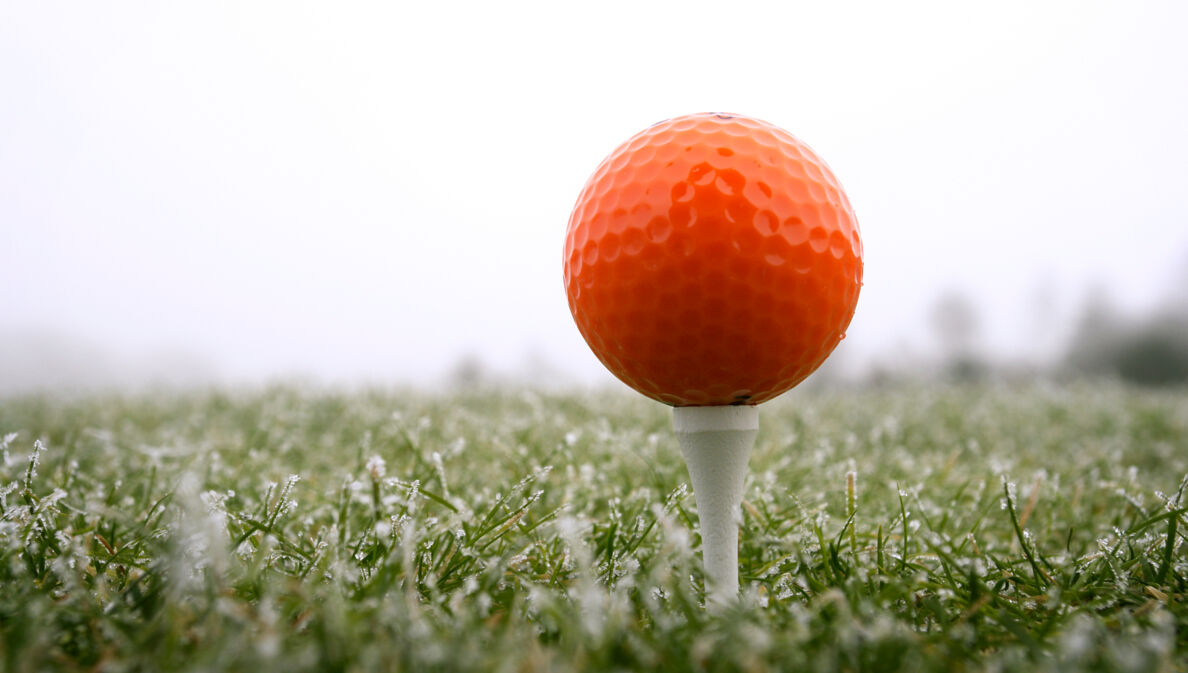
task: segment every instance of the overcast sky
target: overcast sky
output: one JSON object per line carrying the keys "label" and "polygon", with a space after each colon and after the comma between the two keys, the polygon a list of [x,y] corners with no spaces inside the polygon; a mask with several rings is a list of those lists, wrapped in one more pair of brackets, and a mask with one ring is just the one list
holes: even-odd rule
{"label": "overcast sky", "polygon": [[551,3],[9,2],[0,1],[0,334],[64,335],[129,355],[169,349],[193,352],[239,381],[300,372],[329,380],[430,381],[467,354],[509,371],[536,357],[578,381],[599,381],[605,376],[571,322],[561,282],[561,246],[570,210],[589,173],[618,143],[657,120],[696,111],[734,111],[772,121],[806,141],[832,166],[855,207],[865,240],[866,282],[844,350],[853,360],[929,346],[928,310],[946,289],[967,295],[980,310],[986,347],[1000,353],[1029,353],[1075,311],[1091,286],[1104,287],[1118,304],[1138,312],[1160,303],[1188,263],[1188,3],[1092,2],[896,3]]}

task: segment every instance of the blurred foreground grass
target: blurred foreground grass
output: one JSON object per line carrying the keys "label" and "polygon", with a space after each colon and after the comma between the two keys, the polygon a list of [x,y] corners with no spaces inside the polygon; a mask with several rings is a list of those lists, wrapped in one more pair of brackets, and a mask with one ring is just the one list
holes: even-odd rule
{"label": "blurred foreground grass", "polygon": [[511,391],[429,396],[385,392],[333,393],[294,389],[59,400],[35,397],[0,401],[0,666],[5,670],[286,670],[559,670],[1044,671],[1171,671],[1188,669],[1188,530],[1183,481],[1188,470],[1188,397],[1183,390],[1145,392],[1113,386],[1065,388],[918,388],[820,394],[798,391],[764,407],[744,505],[740,556],[743,596],[736,610],[717,617],[704,611],[695,506],[665,408],[632,395],[551,396]]}

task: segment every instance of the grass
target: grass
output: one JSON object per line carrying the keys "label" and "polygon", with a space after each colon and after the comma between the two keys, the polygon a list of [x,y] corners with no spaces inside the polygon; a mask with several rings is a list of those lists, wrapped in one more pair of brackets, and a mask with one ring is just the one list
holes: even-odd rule
{"label": "grass", "polygon": [[672,433],[669,410],[627,393],[563,397],[501,390],[432,396],[379,391],[336,393],[281,387],[266,390],[60,399],[32,397],[0,401],[0,668],[6,671],[274,671],[404,670],[589,671],[648,669],[711,671],[1188,671],[1188,572],[1185,476],[1188,471],[1188,395],[1105,386],[911,388],[823,393],[797,392],[765,406],[742,511],[740,604],[720,616],[704,610],[695,505]]}

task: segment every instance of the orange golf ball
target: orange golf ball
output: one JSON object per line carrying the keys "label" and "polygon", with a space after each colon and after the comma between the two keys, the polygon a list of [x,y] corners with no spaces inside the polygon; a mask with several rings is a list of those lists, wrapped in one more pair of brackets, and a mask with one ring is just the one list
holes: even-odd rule
{"label": "orange golf ball", "polygon": [[774,125],[741,115],[702,113],[665,120],[635,135],[605,158],[579,195],[569,221],[564,248],[564,279],[570,309],[581,333],[599,360],[617,377],[646,396],[676,406],[755,404],[774,398],[798,384],[818,368],[841,341],[853,315],[862,283],[863,253],[858,223],[845,193],[827,165],[806,144]]}

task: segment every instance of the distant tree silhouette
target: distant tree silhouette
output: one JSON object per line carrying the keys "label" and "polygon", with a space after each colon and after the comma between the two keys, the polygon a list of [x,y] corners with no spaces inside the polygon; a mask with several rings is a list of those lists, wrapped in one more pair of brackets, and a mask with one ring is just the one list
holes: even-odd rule
{"label": "distant tree silhouette", "polygon": [[1114,376],[1140,385],[1170,385],[1188,383],[1188,310],[1172,303],[1152,317],[1136,322],[1128,322],[1114,309],[1103,293],[1097,292],[1091,296],[1072,338],[1066,358],[1066,365],[1074,374],[1096,376]]}
{"label": "distant tree silhouette", "polygon": [[467,354],[460,357],[451,369],[447,377],[448,382],[452,387],[460,389],[471,389],[479,387],[488,383],[490,379],[490,373],[481,358],[473,354]]}
{"label": "distant tree silhouette", "polygon": [[1079,375],[1111,375],[1116,373],[1112,364],[1112,353],[1117,350],[1118,344],[1122,339],[1123,319],[1114,307],[1105,291],[1099,288],[1091,292],[1073,333],[1065,360],[1067,368]]}
{"label": "distant tree silhouette", "polygon": [[1126,380],[1149,385],[1168,385],[1188,382],[1188,320],[1185,316],[1161,315],[1135,330],[1119,343],[1113,355],[1114,365],[1119,376]]}
{"label": "distant tree silhouette", "polygon": [[939,343],[942,355],[944,372],[948,377],[960,380],[970,380],[980,378],[985,374],[986,368],[985,364],[976,354],[975,347],[980,327],[980,321],[976,307],[967,297],[957,292],[948,292],[940,297],[931,312],[931,325]]}

